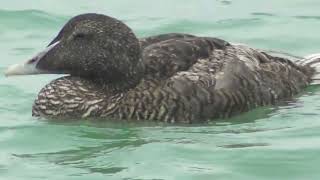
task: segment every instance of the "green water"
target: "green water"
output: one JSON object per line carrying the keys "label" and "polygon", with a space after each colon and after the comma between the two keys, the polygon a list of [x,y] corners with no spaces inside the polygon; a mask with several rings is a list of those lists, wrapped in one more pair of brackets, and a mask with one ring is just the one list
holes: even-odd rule
{"label": "green water", "polygon": [[[0,75],[0,180],[48,179],[52,180],[79,179],[85,180],[108,179],[130,179],[201,180],[222,179],[226,180],[287,179],[320,179],[319,165],[320,133],[320,87],[315,86],[307,88],[304,92],[291,101],[282,104],[278,106],[261,108],[228,120],[213,122],[209,125],[195,126],[168,126],[151,124],[99,123],[82,122],[62,123],[48,122],[31,117],[31,106],[40,88],[58,76],[51,75],[6,78]],[[8,1],[2,0],[0,10],[0,72],[8,65],[26,60],[47,45],[69,18],[80,13],[89,12],[98,12],[116,17],[126,22],[140,37],[150,35],[169,32],[183,32],[206,36],[215,36],[234,42],[246,43],[254,47],[279,50],[299,55],[320,52],[320,15],[319,11],[320,1],[314,0],[270,0],[266,1],[248,0],[165,0],[158,1],[142,0],[131,1],[127,0],[92,1],[80,0],[12,0]]]}

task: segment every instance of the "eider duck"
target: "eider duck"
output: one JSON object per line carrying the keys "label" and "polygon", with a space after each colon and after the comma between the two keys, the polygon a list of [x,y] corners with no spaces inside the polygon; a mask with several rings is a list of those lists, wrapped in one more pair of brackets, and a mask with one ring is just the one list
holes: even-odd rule
{"label": "eider duck", "polygon": [[25,63],[10,66],[5,73],[7,76],[16,75],[39,74],[65,74],[68,75],[54,80],[45,86],[39,93],[32,110],[32,115],[58,119],[63,118],[98,118],[120,120],[143,120],[160,121],[172,123],[199,123],[218,118],[224,118],[248,111],[258,106],[271,105],[279,101],[292,97],[316,79],[319,71],[319,56],[313,56],[295,63],[286,58],[275,56],[260,50],[230,43],[221,39],[209,37],[201,37],[185,34],[171,33],[138,39],[129,27],[115,18],[104,15],[91,13],[76,16],[69,20],[59,33],[47,47],[47,48]]}

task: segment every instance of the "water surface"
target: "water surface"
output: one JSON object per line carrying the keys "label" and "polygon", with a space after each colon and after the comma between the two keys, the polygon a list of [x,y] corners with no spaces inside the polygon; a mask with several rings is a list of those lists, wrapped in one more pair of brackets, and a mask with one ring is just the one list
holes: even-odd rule
{"label": "water surface", "polygon": [[[156,124],[135,124],[103,122],[97,123],[87,121],[63,123],[48,122],[31,117],[31,106],[40,88],[59,76],[53,75],[41,75],[10,78],[0,77],[0,179],[8,180],[43,179],[57,180],[72,179],[94,180],[103,179],[149,179],[181,180],[194,179],[208,180],[215,179],[235,180],[264,179],[319,179],[320,119],[320,87],[310,87],[290,101],[275,106],[261,108],[227,120],[214,121],[208,125],[186,126],[176,126]],[[139,37],[170,32],[182,32],[205,36],[215,36],[234,42],[244,43],[258,48],[279,50],[302,56],[312,53],[320,52],[320,16],[319,9],[320,1],[312,0],[295,0],[285,1],[271,0],[267,1],[245,0],[238,1],[234,0],[164,0],[158,1],[138,0],[134,1],[124,0],[95,1],[75,0],[11,0],[1,2],[0,13],[0,68],[1,74],[7,65],[26,60],[45,47],[69,18],[80,13],[91,12],[102,13],[119,18],[128,24]]]}

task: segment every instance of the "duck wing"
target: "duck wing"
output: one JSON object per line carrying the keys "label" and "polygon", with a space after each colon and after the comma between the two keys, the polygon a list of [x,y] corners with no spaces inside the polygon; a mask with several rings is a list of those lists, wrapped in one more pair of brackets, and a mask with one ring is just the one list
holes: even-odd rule
{"label": "duck wing", "polygon": [[155,36],[144,39],[140,41],[142,46],[142,60],[145,67],[145,74],[153,78],[160,79],[166,79],[176,73],[180,71],[186,71],[195,64],[199,60],[208,58],[214,49],[224,49],[231,44],[223,40],[216,38],[208,38],[198,37],[186,34],[165,34],[163,35]]}
{"label": "duck wing", "polygon": [[166,34],[162,34],[148,37],[142,38],[139,39],[140,45],[142,50],[148,46],[153,44],[172,39],[181,39],[192,38],[196,37],[196,36],[188,34],[176,33],[170,33]]}

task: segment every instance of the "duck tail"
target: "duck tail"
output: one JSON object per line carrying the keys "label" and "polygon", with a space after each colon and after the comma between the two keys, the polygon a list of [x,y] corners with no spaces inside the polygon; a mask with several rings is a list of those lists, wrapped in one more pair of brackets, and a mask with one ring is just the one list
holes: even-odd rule
{"label": "duck tail", "polygon": [[320,53],[316,53],[318,54],[312,54],[305,57],[301,60],[299,64],[302,65],[311,67],[315,70],[314,71],[311,78],[312,81],[311,84],[320,84]]}

